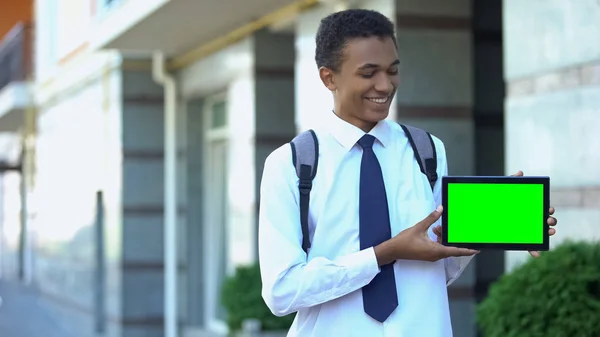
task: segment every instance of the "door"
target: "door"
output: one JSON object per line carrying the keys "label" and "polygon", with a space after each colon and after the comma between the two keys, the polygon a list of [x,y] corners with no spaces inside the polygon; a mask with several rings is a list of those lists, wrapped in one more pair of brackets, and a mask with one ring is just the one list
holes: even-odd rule
{"label": "door", "polygon": [[228,199],[229,149],[227,122],[227,107],[225,95],[219,95],[207,98],[204,112],[205,120],[205,155],[204,159],[205,175],[204,203],[205,215],[203,225],[204,235],[204,269],[205,287],[204,292],[205,304],[205,321],[209,330],[219,333],[226,333],[226,314],[220,303],[220,297],[221,285],[225,278],[228,265],[227,246],[227,236],[229,205]]}

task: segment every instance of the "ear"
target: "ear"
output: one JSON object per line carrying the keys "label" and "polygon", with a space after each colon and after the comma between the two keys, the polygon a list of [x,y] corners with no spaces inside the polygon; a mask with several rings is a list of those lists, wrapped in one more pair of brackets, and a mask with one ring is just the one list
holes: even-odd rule
{"label": "ear", "polygon": [[330,69],[325,67],[320,67],[319,70],[319,75],[323,83],[329,90],[333,92],[337,89],[335,82],[335,76],[334,72]]}

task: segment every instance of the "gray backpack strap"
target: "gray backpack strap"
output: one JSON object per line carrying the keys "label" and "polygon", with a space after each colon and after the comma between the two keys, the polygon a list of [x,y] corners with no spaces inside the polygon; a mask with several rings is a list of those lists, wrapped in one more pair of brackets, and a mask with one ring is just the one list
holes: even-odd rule
{"label": "gray backpack strap", "polygon": [[310,241],[308,227],[310,193],[312,188],[312,181],[316,175],[318,163],[319,146],[317,137],[313,130],[308,130],[299,134],[290,142],[292,153],[292,159],[299,181],[298,186],[299,190],[300,214],[302,232],[303,236],[302,247],[306,253],[310,247]]}
{"label": "gray backpack strap", "polygon": [[430,133],[422,129],[411,126],[400,124],[404,131],[415,154],[415,158],[419,164],[422,173],[426,175],[431,186],[432,190],[438,178],[437,171],[437,155],[434,143]]}

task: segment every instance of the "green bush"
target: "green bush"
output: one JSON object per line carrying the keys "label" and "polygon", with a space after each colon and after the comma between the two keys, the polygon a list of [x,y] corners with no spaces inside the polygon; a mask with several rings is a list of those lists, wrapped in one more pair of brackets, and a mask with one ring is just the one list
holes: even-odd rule
{"label": "green bush", "polygon": [[531,259],[503,277],[490,287],[489,295],[479,306],[477,312],[477,320],[484,337],[600,337],[600,243],[580,242],[567,242],[550,251],[542,253],[541,258]]}
{"label": "green bush", "polygon": [[222,286],[221,298],[222,304],[227,312],[227,322],[228,326],[231,331],[240,331],[242,322],[246,319],[255,319],[259,320],[263,331],[288,330],[292,323],[294,318],[294,314],[283,317],[274,316],[266,305],[261,295],[262,285],[260,271],[258,264],[254,264],[249,266],[241,266],[237,268],[235,274],[225,280]]}

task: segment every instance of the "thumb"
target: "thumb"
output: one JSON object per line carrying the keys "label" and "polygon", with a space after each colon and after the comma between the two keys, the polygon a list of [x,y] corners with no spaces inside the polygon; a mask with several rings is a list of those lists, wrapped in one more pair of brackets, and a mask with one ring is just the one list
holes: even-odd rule
{"label": "thumb", "polygon": [[432,225],[440,218],[443,212],[443,208],[440,204],[440,206],[438,206],[436,210],[431,213],[425,218],[421,221],[414,227],[416,227],[421,231],[426,232],[429,228]]}
{"label": "thumb", "polygon": [[510,176],[524,176],[524,173],[523,172],[519,170],[518,172]]}

